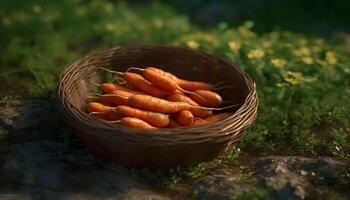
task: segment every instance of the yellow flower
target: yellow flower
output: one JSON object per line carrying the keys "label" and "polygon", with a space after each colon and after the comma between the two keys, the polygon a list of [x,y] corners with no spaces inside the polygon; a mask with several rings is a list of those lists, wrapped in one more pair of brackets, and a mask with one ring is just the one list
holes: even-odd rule
{"label": "yellow flower", "polygon": [[254,32],[250,31],[250,30],[243,26],[239,26],[241,27],[238,27],[238,32],[243,36],[248,38],[249,37],[253,36],[254,34]]}
{"label": "yellow flower", "polygon": [[114,28],[116,28],[114,24],[110,23],[108,24],[106,24],[106,28],[108,31],[112,31],[116,29]]}
{"label": "yellow flower", "polygon": [[300,38],[298,42],[300,46],[304,46],[309,42],[304,38],[301,38],[301,40]]}
{"label": "yellow flower", "polygon": [[190,40],[186,42],[187,46],[193,49],[196,49],[200,46],[198,42],[197,44],[197,42],[193,40]]}
{"label": "yellow flower", "polygon": [[287,63],[287,61],[285,59],[281,58],[274,58],[276,59],[271,59],[271,63],[276,67],[279,68],[283,68]]}
{"label": "yellow flower", "polygon": [[261,43],[262,47],[267,48],[271,47],[271,43],[268,41],[262,41]]}
{"label": "yellow flower", "polygon": [[156,18],[156,20],[155,18],[153,22],[155,27],[158,28],[162,28],[164,24],[162,19],[160,18]]}
{"label": "yellow flower", "polygon": [[300,72],[289,71],[288,70],[287,75],[295,78],[302,78],[303,76],[304,75]]}
{"label": "yellow flower", "polygon": [[296,85],[302,82],[303,80],[303,74],[299,72],[289,71],[288,71],[286,76],[284,76],[284,81],[285,81],[290,84],[292,85]]}
{"label": "yellow flower", "polygon": [[294,50],[294,54],[297,56],[309,56],[311,52],[309,48],[305,47],[301,47],[300,49]]}
{"label": "yellow flower", "polygon": [[41,6],[39,5],[34,5],[32,8],[33,12],[37,14],[41,12],[42,10]]}
{"label": "yellow flower", "polygon": [[309,57],[302,57],[302,60],[305,64],[310,65],[314,63],[313,58]]}
{"label": "yellow flower", "polygon": [[255,50],[250,50],[247,55],[248,58],[251,59],[257,59],[261,58],[265,56],[265,52],[263,50],[257,49],[253,49]]}
{"label": "yellow flower", "polygon": [[326,55],[326,61],[330,64],[336,64],[337,62],[337,58],[335,56],[334,52],[330,51],[327,51],[325,55]]}
{"label": "yellow flower", "polygon": [[237,41],[229,41],[228,45],[230,50],[234,52],[238,51],[241,47],[241,43]]}

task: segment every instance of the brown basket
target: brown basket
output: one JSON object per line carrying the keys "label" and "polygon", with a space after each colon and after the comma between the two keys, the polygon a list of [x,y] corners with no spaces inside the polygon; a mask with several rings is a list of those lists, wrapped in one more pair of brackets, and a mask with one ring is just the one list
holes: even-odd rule
{"label": "brown basket", "polygon": [[[95,154],[118,162],[124,165],[129,166],[169,167],[179,165],[192,165],[202,161],[208,161],[223,153],[238,142],[244,132],[253,122],[256,116],[258,101],[255,85],[251,78],[235,64],[205,53],[182,48],[157,45],[147,45],[145,46],[135,46],[117,47],[87,56],[79,60],[64,70],[60,77],[58,88],[58,108],[64,120],[72,129],[75,135]],[[205,81],[213,84],[224,81],[232,87],[227,87],[220,92],[224,99],[233,104],[240,104],[231,110],[234,114],[222,121],[203,126],[171,129],[145,130],[135,129],[113,124],[96,119],[87,114],[85,108],[87,96],[93,93],[94,86],[91,82],[102,82],[105,73],[97,69],[102,66],[119,71],[123,71],[132,66],[142,67],[147,66],[156,66],[171,72],[180,77],[192,80]]]}

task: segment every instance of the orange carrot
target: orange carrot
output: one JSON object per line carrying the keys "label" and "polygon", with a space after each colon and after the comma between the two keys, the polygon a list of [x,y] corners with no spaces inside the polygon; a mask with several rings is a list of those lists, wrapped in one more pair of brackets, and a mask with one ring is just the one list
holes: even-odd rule
{"label": "orange carrot", "polygon": [[103,93],[110,94],[112,91],[119,90],[132,93],[133,93],[137,92],[133,90],[118,84],[108,83],[103,83],[100,85],[100,89],[101,89]]}
{"label": "orange carrot", "polygon": [[116,105],[128,105],[128,101],[127,98],[133,95],[132,93],[124,91],[118,90],[114,90],[116,91],[112,91],[111,94],[109,94],[99,95],[101,99],[101,100],[113,102]]}
{"label": "orange carrot", "polygon": [[109,72],[114,73],[122,77],[129,85],[137,90],[156,97],[164,97],[169,95],[170,94],[169,91],[166,91],[161,89],[157,87],[140,75],[135,73],[127,72],[119,72],[111,70],[104,68],[101,67],[101,69],[102,69]]}
{"label": "orange carrot", "polygon": [[195,126],[199,126],[206,125],[212,122],[209,122],[209,121],[198,118],[196,118],[193,124]]}
{"label": "orange carrot", "polygon": [[[178,94],[177,93],[170,95],[167,99],[168,101],[177,102],[183,102],[188,103],[191,105],[195,106],[199,106],[199,104],[198,104],[190,98],[182,94]],[[205,118],[210,116],[213,115],[212,111],[208,110],[205,110],[197,108],[190,108],[189,110],[193,115],[194,117]]]}
{"label": "orange carrot", "polygon": [[224,112],[222,113],[221,113],[205,118],[205,120],[212,122],[217,122],[222,120],[230,116],[231,114],[232,116],[232,113]]}
{"label": "orange carrot", "polygon": [[111,100],[111,97],[100,97],[99,100],[100,103],[106,106],[113,107],[117,105]]}
{"label": "orange carrot", "polygon": [[89,113],[92,112],[106,112],[113,111],[113,108],[112,107],[106,106],[100,103],[96,102],[91,102],[87,104],[87,109]]}
{"label": "orange carrot", "polygon": [[120,119],[120,115],[119,115],[115,112],[113,107],[106,106],[100,103],[96,102],[91,102],[87,104],[87,109],[89,113],[89,114],[95,117],[106,120],[116,120]]}
{"label": "orange carrot", "polygon": [[190,104],[183,102],[169,102],[169,101],[147,95],[133,95],[128,98],[128,102],[129,106],[145,110],[147,110],[160,113],[166,113],[164,114],[170,113],[174,113],[191,108]]}
{"label": "orange carrot", "polygon": [[128,70],[135,69],[139,70],[143,72],[143,76],[154,85],[163,90],[171,92],[178,90],[184,93],[188,93],[199,96],[198,97],[198,98],[202,98],[204,100],[201,96],[193,92],[189,91],[187,91],[182,88],[177,84],[178,80],[178,78],[174,75],[168,72],[166,72],[161,69],[153,67],[148,67],[144,69],[140,68],[133,67]]}
{"label": "orange carrot", "polygon": [[182,110],[184,111],[180,111],[176,116],[176,119],[181,125],[188,126],[193,124],[195,119],[191,112],[188,110]]}
{"label": "orange carrot", "polygon": [[125,72],[124,74],[123,72],[123,80],[124,78],[127,82],[129,84],[134,88],[147,94],[157,97],[164,97],[169,95],[169,92],[161,89],[155,86],[151,83],[138,74],[129,72]]}
{"label": "orange carrot", "polygon": [[216,107],[220,106],[223,102],[222,97],[218,94],[214,92],[207,90],[195,90],[194,92],[204,98],[200,98],[196,95],[190,94],[189,97],[200,105],[202,106],[211,107]]}
{"label": "orange carrot", "polygon": [[146,122],[140,119],[131,117],[125,117],[120,120],[116,121],[117,122],[121,124],[122,125],[134,128],[149,129],[157,129],[157,128],[152,126]]}
{"label": "orange carrot", "polygon": [[166,115],[149,111],[139,110],[141,109],[133,108],[128,106],[120,105],[115,108],[118,113],[128,117],[134,117],[143,120],[153,126],[160,128],[167,126],[169,122],[169,117]]}
{"label": "orange carrot", "polygon": [[143,110],[147,110],[155,112],[167,114],[168,113],[175,113],[183,110],[187,110],[191,108],[197,108],[207,110],[222,110],[237,106],[238,105],[232,105],[224,107],[218,108],[211,108],[199,106],[194,106],[184,102],[172,102],[162,99],[148,95],[146,95],[136,94],[128,97],[114,94],[106,94],[101,96],[117,96],[118,98],[122,98],[128,101],[128,105],[132,107],[138,108]]}
{"label": "orange carrot", "polygon": [[182,126],[177,122],[174,120],[170,118],[169,121],[169,123],[167,127],[170,128],[177,128]]}
{"label": "orange carrot", "polygon": [[177,84],[182,88],[188,91],[201,90],[214,90],[214,86],[211,84],[203,82],[194,81],[190,81],[182,79],[178,79],[178,80]]}

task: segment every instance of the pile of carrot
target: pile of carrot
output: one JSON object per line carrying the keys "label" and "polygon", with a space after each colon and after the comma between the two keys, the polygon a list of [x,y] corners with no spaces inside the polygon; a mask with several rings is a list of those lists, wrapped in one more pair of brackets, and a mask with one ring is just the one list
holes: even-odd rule
{"label": "pile of carrot", "polygon": [[89,102],[86,107],[87,111],[90,115],[99,119],[135,128],[149,129],[168,128],[175,128],[187,126],[199,126],[204,125],[222,120],[228,117],[232,114],[227,112],[215,113],[213,111],[223,110],[233,106],[224,107],[220,107],[223,103],[222,97],[215,91],[215,87],[211,84],[203,82],[191,81],[179,78],[173,74],[155,67],[137,68],[133,67],[124,72],[113,71],[105,68],[100,69],[114,74],[119,83],[108,83],[96,84],[102,92],[102,94],[97,94],[93,96],[94,100]]}

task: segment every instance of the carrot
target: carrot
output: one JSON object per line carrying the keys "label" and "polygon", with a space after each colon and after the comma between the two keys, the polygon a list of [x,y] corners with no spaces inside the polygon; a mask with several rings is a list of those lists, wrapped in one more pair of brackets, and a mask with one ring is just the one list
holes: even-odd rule
{"label": "carrot", "polygon": [[170,118],[169,119],[169,123],[167,127],[170,128],[177,128],[182,126],[177,122],[174,120]]}
{"label": "carrot", "polygon": [[154,85],[162,89],[167,91],[172,92],[176,90],[186,93],[192,94],[198,96],[198,98],[202,98],[201,96],[193,92],[189,91],[187,91],[182,88],[177,84],[178,80],[178,78],[174,75],[168,72],[166,72],[158,68],[152,67],[148,67],[144,69],[140,68],[133,67],[128,70],[135,69],[139,70],[143,72],[143,76]]}
{"label": "carrot", "polygon": [[144,110],[167,114],[168,113],[175,113],[179,112],[183,110],[187,110],[191,108],[196,108],[208,110],[222,110],[233,107],[237,106],[238,105],[234,105],[218,108],[210,108],[198,106],[194,106],[184,102],[172,102],[162,99],[148,95],[146,95],[136,94],[128,97],[114,94],[105,94],[104,96],[108,95],[109,96],[116,96],[119,98],[123,98],[128,101],[128,105],[132,107],[138,108]]}
{"label": "carrot", "polygon": [[[128,69],[137,69],[143,71],[143,75],[144,75],[146,79],[153,83],[159,83],[158,87],[163,88],[161,89],[172,91],[177,88],[180,88],[184,90],[192,91],[201,89],[208,90],[214,90],[214,86],[211,84],[203,82],[194,81],[190,81],[182,79],[181,79],[170,73],[158,68],[154,67],[146,67],[145,69],[133,67]],[[170,80],[164,80],[165,78],[163,77],[166,77]],[[170,83],[170,81],[176,82],[174,83]],[[163,85],[162,82],[164,82],[165,83]]]}
{"label": "carrot", "polygon": [[157,129],[157,128],[152,126],[146,122],[140,119],[131,117],[125,117],[120,120],[116,121],[117,122],[121,124],[122,125],[134,128],[149,129]]}
{"label": "carrot", "polygon": [[106,106],[100,103],[96,102],[91,102],[87,104],[87,109],[89,113],[89,114],[95,117],[106,120],[116,120],[120,119],[120,115],[119,115],[115,112],[113,107]]}
{"label": "carrot", "polygon": [[108,83],[103,83],[99,86],[103,93],[109,94],[113,91],[118,90],[132,93],[136,93],[137,92],[133,90],[118,84]]}
{"label": "carrot", "polygon": [[[183,102],[188,103],[191,105],[195,106],[199,106],[199,104],[194,101],[190,98],[182,94],[173,93],[173,94],[168,97],[167,99],[168,101],[177,102]],[[190,108],[189,110],[193,115],[194,117],[205,118],[210,116],[213,115],[212,111],[208,110],[205,110],[197,108]]]}
{"label": "carrot", "polygon": [[214,90],[214,86],[211,84],[203,82],[194,81],[190,81],[182,79],[178,79],[177,84],[182,88],[189,91],[200,90]]}
{"label": "carrot", "polygon": [[128,100],[125,98],[127,98],[133,95],[133,94],[128,92],[119,90],[114,90],[116,91],[112,91],[111,94],[109,94],[99,95],[101,100],[105,101],[109,101],[114,103],[116,105],[128,105]]}
{"label": "carrot", "polygon": [[133,95],[128,98],[128,101],[129,105],[133,107],[151,111],[161,113],[166,113],[164,114],[171,113],[175,113],[180,111],[185,110],[190,108],[190,104],[182,102],[171,102],[155,97],[154,97],[147,95]]}
{"label": "carrot", "polygon": [[208,121],[203,119],[197,118],[196,118],[193,124],[194,126],[198,126],[207,125],[207,124],[212,123]]}
{"label": "carrot", "polygon": [[169,91],[166,91],[161,89],[157,87],[147,80],[140,75],[135,73],[127,72],[118,72],[110,70],[105,68],[100,68],[107,71],[113,73],[120,75],[129,85],[137,90],[156,97],[164,97],[169,95],[170,94]]}
{"label": "carrot", "polygon": [[106,121],[110,120],[108,116],[107,117],[107,113],[103,112],[104,113],[98,112],[93,112],[89,113],[90,115],[96,118],[104,120],[108,120]]}
{"label": "carrot", "polygon": [[221,113],[205,118],[205,120],[212,122],[217,122],[222,120],[230,116],[231,114],[232,116],[232,113],[224,112],[222,113]]}
{"label": "carrot", "polygon": [[176,116],[176,119],[181,125],[188,126],[193,124],[195,119],[192,113],[188,110],[182,110],[184,111],[180,111]]}
{"label": "carrot", "polygon": [[152,112],[148,111],[141,110],[136,108],[133,108],[128,106],[120,105],[115,108],[118,113],[128,117],[134,117],[143,120],[153,126],[160,128],[167,126],[169,122],[169,117],[166,115],[159,113]]}
{"label": "carrot", "polygon": [[99,103],[100,103],[106,106],[114,107],[115,106],[115,102],[114,104],[113,101],[112,102],[110,97],[102,97],[100,98],[99,99]]}
{"label": "carrot", "polygon": [[[223,101],[222,97],[218,94],[214,92],[207,90],[196,90],[194,91],[197,95],[190,94],[189,97],[200,105],[202,106],[211,107],[216,107],[220,106],[223,102]],[[199,95],[200,96],[204,98],[200,98],[197,96]]]}
{"label": "carrot", "polygon": [[94,112],[109,112],[113,110],[113,108],[108,106],[106,106],[100,103],[96,102],[91,102],[87,104],[87,109],[89,113]]}

